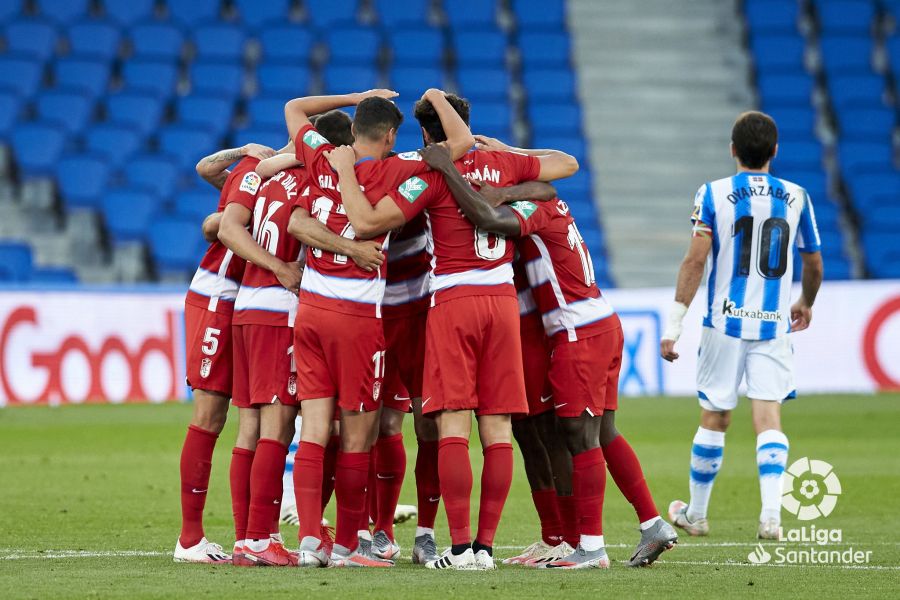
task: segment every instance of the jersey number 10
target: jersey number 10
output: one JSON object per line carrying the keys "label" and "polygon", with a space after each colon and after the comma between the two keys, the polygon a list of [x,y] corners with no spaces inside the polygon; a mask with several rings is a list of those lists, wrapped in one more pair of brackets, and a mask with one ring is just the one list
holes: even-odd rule
{"label": "jersey number 10", "polygon": [[[776,279],[781,277],[785,274],[788,264],[787,254],[790,237],[790,228],[788,223],[784,218],[772,217],[763,221],[758,238],[758,271],[765,279]],[[739,255],[738,269],[736,275],[742,277],[749,277],[754,230],[754,218],[750,216],[743,216],[734,223],[733,232],[733,237],[738,237],[737,248]]]}

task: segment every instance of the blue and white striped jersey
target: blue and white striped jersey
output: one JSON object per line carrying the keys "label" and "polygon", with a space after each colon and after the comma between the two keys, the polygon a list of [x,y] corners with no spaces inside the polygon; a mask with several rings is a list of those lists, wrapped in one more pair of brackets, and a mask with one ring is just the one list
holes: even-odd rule
{"label": "blue and white striped jersey", "polygon": [[696,231],[709,231],[712,237],[712,252],[708,265],[708,310],[703,326],[712,327],[730,336],[746,340],[767,340],[786,334],[790,328],[790,294],[793,275],[794,245],[802,252],[820,252],[820,239],[811,200],[805,189],[791,182],[763,173],[739,173],[734,176],[703,184],[696,194],[693,220]]}

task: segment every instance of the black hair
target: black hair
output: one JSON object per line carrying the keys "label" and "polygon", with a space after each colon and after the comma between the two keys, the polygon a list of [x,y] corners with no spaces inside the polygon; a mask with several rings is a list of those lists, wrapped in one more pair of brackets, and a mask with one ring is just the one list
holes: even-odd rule
{"label": "black hair", "polygon": [[403,120],[403,115],[397,106],[392,102],[386,99],[378,97],[368,97],[357,105],[353,123],[354,132],[357,137],[363,137],[373,141],[382,139],[391,129],[398,130]]}
{"label": "black hair", "polygon": [[767,114],[756,111],[748,111],[739,115],[733,127],[731,140],[734,145],[736,156],[742,165],[751,169],[760,169],[774,156],[778,138],[777,127],[774,120]]}
{"label": "black hair", "polygon": [[[429,100],[421,99],[414,104],[414,115],[420,125],[427,133],[433,143],[446,141],[447,137],[437,113],[432,104]],[[470,117],[470,105],[469,101],[454,94],[445,94],[447,100],[464,122],[468,125]]]}
{"label": "black hair", "polygon": [[349,115],[341,110],[335,109],[320,115],[317,115],[314,122],[310,119],[317,131],[331,143],[336,146],[348,145],[352,145],[354,141],[352,130],[352,121]]}

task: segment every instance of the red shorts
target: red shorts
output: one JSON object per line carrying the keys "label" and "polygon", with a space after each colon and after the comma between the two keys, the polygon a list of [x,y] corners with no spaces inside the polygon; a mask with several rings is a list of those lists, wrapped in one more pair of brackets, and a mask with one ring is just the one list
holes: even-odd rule
{"label": "red shorts", "polygon": [[402,412],[412,412],[412,398],[421,397],[424,366],[426,325],[428,310],[422,312],[401,317],[383,319],[384,334],[387,349],[383,396],[383,406]]}
{"label": "red shorts", "polygon": [[297,406],[296,391],[296,374],[293,362],[293,333],[290,327],[255,324],[233,325],[234,355],[234,386],[232,403],[240,408],[246,408],[278,402],[284,405]]}
{"label": "red shorts", "polygon": [[551,357],[550,378],[553,391],[554,408],[558,417],[578,417],[585,411],[594,416],[599,416],[606,410],[617,410],[618,383],[624,340],[623,332],[617,316],[612,316],[615,321],[614,328],[596,335],[573,342],[562,342],[554,346]]}
{"label": "red shorts", "polygon": [[312,399],[335,397],[343,410],[367,412],[379,409],[385,368],[385,348],[383,328],[381,319],[341,313],[301,303],[298,308],[294,329],[294,355],[297,371],[297,397],[300,401]]}
{"label": "red shorts", "polygon": [[220,393],[232,396],[232,337],[231,314],[214,312],[186,302],[185,307],[186,375],[187,385],[193,389]]}
{"label": "red shorts", "polygon": [[429,414],[444,410],[475,410],[477,415],[502,414],[523,414],[527,412],[519,326],[518,302],[515,296],[464,296],[442,302],[430,309],[426,329],[425,371],[423,386],[423,412]]}
{"label": "red shorts", "polygon": [[[549,341],[546,335],[541,316],[538,312],[520,316],[520,328],[526,397],[528,406],[528,416],[540,415],[553,409],[552,392],[549,381],[550,353]],[[525,414],[517,418],[526,418]]]}

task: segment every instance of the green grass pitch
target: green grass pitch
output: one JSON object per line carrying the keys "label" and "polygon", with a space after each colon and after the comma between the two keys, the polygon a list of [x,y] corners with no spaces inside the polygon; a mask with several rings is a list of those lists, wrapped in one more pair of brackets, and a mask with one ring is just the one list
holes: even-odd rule
{"label": "green grass pitch", "polygon": [[[900,395],[877,396],[810,396],[787,404],[783,421],[791,442],[789,463],[803,455],[832,463],[844,489],[832,516],[814,522],[817,528],[842,529],[843,541],[837,549],[871,550],[872,562],[862,567],[750,565],[746,557],[753,549],[759,503],[754,442],[747,405],[740,406],[727,439],[724,464],[713,494],[710,515],[712,530],[708,539],[686,538],[651,569],[632,570],[622,566],[638,536],[634,514],[608,477],[604,532],[614,564],[609,571],[551,572],[509,567],[493,572],[428,572],[407,562],[413,524],[397,527],[405,558],[392,570],[235,569],[231,567],[173,564],[170,556],[178,531],[178,456],[191,406],[176,404],[0,409],[0,588],[3,598],[204,598],[347,597],[438,599],[458,597],[498,598],[669,597],[896,597],[900,588],[900,541],[895,538],[900,487]],[[687,399],[624,399],[616,421],[639,455],[660,510],[675,498],[686,499],[689,449],[699,416],[695,401]],[[206,518],[207,536],[229,548],[232,538],[227,472],[235,426],[233,414],[216,450]],[[537,539],[538,525],[519,457],[517,473],[496,542],[500,558]],[[401,502],[415,503],[411,459]],[[440,544],[448,539],[442,509],[437,528]],[[481,456],[474,438],[472,456],[477,475]],[[405,439],[412,454],[414,439],[410,425]],[[293,540],[297,529],[284,526],[285,538]],[[785,527],[801,525],[791,516],[785,515]]]}

